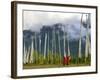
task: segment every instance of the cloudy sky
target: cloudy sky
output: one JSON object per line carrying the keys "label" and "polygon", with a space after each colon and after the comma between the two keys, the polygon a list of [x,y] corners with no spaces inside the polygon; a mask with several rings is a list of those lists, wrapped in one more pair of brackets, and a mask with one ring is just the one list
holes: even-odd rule
{"label": "cloudy sky", "polygon": [[[26,30],[39,31],[42,27],[42,25],[52,25],[56,23],[61,23],[66,25],[67,23],[69,26],[69,30],[70,36],[77,37],[79,36],[80,28],[80,23],[82,14],[80,13],[71,13],[65,12],[67,13],[55,12],[50,12],[36,11],[24,11],[23,18],[24,22],[23,20],[24,24],[23,29]],[[86,35],[86,30],[82,25],[82,34],[83,36]],[[86,19],[86,14],[84,14],[83,17],[83,21],[87,20]],[[76,36],[73,36],[74,35]]]}
{"label": "cloudy sky", "polygon": [[[73,24],[77,22],[75,21],[80,21],[82,14],[76,13],[67,13],[53,12],[47,12],[33,11],[24,11],[24,15],[23,13],[24,17],[23,16],[24,21],[24,29],[30,29],[34,28],[32,29],[37,30],[43,26],[40,25],[50,25],[56,23],[67,23],[65,24],[69,23],[67,24]],[[83,18],[85,18],[84,16]]]}

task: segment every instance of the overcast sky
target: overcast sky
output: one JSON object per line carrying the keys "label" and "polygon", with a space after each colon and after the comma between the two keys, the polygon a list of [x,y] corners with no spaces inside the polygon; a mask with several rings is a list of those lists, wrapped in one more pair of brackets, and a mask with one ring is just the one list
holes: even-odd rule
{"label": "overcast sky", "polygon": [[[24,16],[23,18],[24,22],[23,20],[24,24],[23,29],[26,30],[39,31],[43,26],[41,25],[52,25],[56,23],[61,23],[67,25],[65,24],[69,24],[69,30],[70,36],[72,36],[76,38],[78,38],[79,37],[80,27],[81,24],[80,23],[82,14],[78,13],[67,13],[53,12],[48,12],[34,11],[24,11],[23,17]],[[83,36],[86,35],[86,30],[82,25],[82,34]],[[83,17],[83,21],[87,20],[86,19],[86,14],[84,14]]]}
{"label": "overcast sky", "polygon": [[[23,16],[24,20],[24,30],[28,29],[39,30],[39,28],[43,27],[40,25],[50,25],[56,23],[70,23],[71,25],[70,21],[71,23],[73,21],[75,24],[75,21],[80,20],[82,15],[83,14],[73,13],[67,13],[53,12],[47,12],[33,11],[24,11],[24,15],[23,13],[24,17]],[[74,21],[72,20],[75,19]]]}

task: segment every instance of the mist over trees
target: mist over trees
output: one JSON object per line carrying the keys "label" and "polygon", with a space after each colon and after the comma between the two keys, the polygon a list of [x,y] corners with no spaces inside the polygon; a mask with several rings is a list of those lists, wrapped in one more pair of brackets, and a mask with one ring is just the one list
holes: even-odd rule
{"label": "mist over trees", "polygon": [[[28,30],[23,30],[23,49],[24,61],[23,61],[25,64],[29,62],[30,63],[47,63],[45,62],[50,63],[61,63],[63,58],[63,56],[70,56],[74,59],[83,58],[81,57],[86,57],[85,60],[86,62],[86,59],[90,53],[91,40],[89,39],[91,38],[90,31],[91,27],[90,22],[90,14],[84,14],[86,15],[86,19],[87,20],[83,21],[83,15],[84,15],[83,13],[80,19],[81,20],[76,20],[75,22],[73,21],[68,24],[64,22],[65,23],[55,23],[47,25],[41,25],[41,29],[40,27],[39,31],[35,31],[30,29]],[[34,29],[34,26],[33,27]]]}

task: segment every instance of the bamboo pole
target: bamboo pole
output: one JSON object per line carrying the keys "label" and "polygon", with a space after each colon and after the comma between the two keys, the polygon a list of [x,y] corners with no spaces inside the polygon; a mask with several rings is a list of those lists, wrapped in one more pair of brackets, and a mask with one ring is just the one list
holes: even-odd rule
{"label": "bamboo pole", "polygon": [[41,35],[39,35],[39,49],[38,58],[39,62],[38,60],[39,64],[41,61],[40,62],[41,58],[41,55],[40,57],[41,51]]}
{"label": "bamboo pole", "polygon": [[30,57],[30,45],[28,48],[26,59],[27,59],[26,62],[29,63]]}
{"label": "bamboo pole", "polygon": [[61,64],[61,49],[60,45],[61,47],[60,42],[60,32],[58,30],[58,40],[59,46],[59,50],[60,60],[59,58],[60,62]]}
{"label": "bamboo pole", "polygon": [[47,50],[48,60],[48,62],[50,58],[49,55],[50,57],[49,53],[50,55],[49,51],[49,31],[48,34],[48,42],[47,40],[48,44],[47,42],[48,46],[47,48],[48,48]]}
{"label": "bamboo pole", "polygon": [[91,44],[89,36],[89,26],[92,26],[90,24],[90,20],[91,18],[89,13],[88,16],[88,26],[87,24],[88,28],[88,44],[89,54],[91,54]]}
{"label": "bamboo pole", "polygon": [[[88,27],[87,25],[86,32],[86,38],[85,51],[85,61],[86,63],[86,59],[88,56]],[[86,23],[87,21],[87,14],[86,16]],[[88,26],[88,23],[87,24]]]}
{"label": "bamboo pole", "polygon": [[37,51],[38,53],[37,48],[37,33],[35,33],[35,58],[35,63],[37,63],[37,59],[36,58],[38,57],[37,54],[38,54]]}
{"label": "bamboo pole", "polygon": [[[88,40],[89,50],[89,54],[91,54],[91,44],[89,36],[89,29],[88,31]],[[91,17],[89,13],[88,15],[88,19],[89,23],[88,21],[89,26],[87,27],[91,26],[90,22],[91,24]]]}
{"label": "bamboo pole", "polygon": [[[56,58],[56,30],[54,30],[54,55],[55,53],[54,59],[57,59]],[[54,60],[54,61],[55,61],[56,60]]]}
{"label": "bamboo pole", "polygon": [[47,38],[47,34],[45,34],[45,39],[44,50],[44,61],[46,57],[46,48]]}
{"label": "bamboo pole", "polygon": [[32,40],[31,47],[30,58],[30,63],[33,63],[33,58],[34,60],[33,55],[34,49],[33,45],[34,47],[34,42],[33,41],[34,37],[32,35]]}
{"label": "bamboo pole", "polygon": [[[53,58],[54,60],[54,48],[53,50],[54,46],[54,30],[52,28],[52,50],[51,48],[52,52],[52,61],[54,61]],[[52,63],[53,63],[54,62],[52,62]]]}
{"label": "bamboo pole", "polygon": [[68,56],[70,56],[70,53],[69,42],[68,34],[69,30],[68,25],[67,27],[67,36],[68,48]]}
{"label": "bamboo pole", "polygon": [[56,52],[56,42],[55,33],[55,29],[53,28],[54,29],[53,32],[53,45],[54,51],[53,55],[54,53],[53,58],[55,64]]}
{"label": "bamboo pole", "polygon": [[64,57],[66,57],[65,45],[65,26],[63,26],[63,30],[64,34],[63,36],[64,40],[63,42],[64,46]]}
{"label": "bamboo pole", "polygon": [[86,40],[85,53],[85,63],[86,61],[86,60],[89,54],[89,50],[91,48],[89,48],[90,46],[89,42],[90,44],[89,37],[89,18],[90,18],[89,14],[87,15],[86,16],[86,20],[87,24],[86,31]]}
{"label": "bamboo pole", "polygon": [[41,54],[41,36],[39,36],[39,51]]}
{"label": "bamboo pole", "polygon": [[24,50],[26,50],[25,62],[28,63],[28,48]]}
{"label": "bamboo pole", "polygon": [[24,53],[23,58],[23,63],[26,64],[26,52],[25,41],[24,42],[24,51],[23,55]]}
{"label": "bamboo pole", "polygon": [[79,44],[79,48],[78,59],[78,63],[79,63],[82,56],[81,51],[81,42],[82,30],[82,23],[83,13],[81,17],[80,28],[80,33]]}

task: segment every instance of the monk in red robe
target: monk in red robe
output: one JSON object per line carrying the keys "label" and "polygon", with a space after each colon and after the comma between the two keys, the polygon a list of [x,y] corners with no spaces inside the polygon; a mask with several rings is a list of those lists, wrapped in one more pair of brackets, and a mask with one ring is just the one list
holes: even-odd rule
{"label": "monk in red robe", "polygon": [[63,60],[63,64],[66,65],[67,64],[68,66],[71,60],[71,56],[64,56]]}

